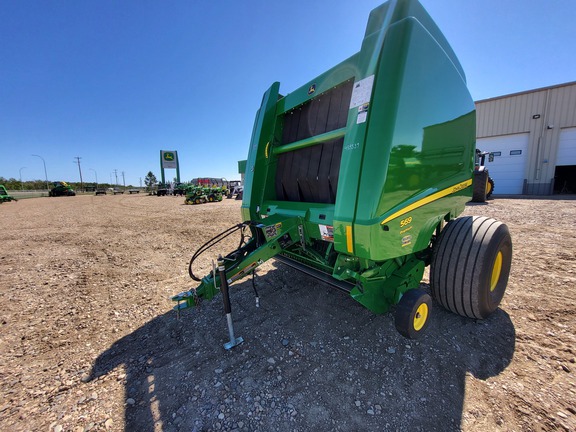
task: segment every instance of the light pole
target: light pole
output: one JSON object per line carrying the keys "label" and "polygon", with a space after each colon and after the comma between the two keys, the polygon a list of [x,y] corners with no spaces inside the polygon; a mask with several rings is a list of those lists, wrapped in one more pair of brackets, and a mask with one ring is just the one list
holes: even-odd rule
{"label": "light pole", "polygon": [[97,174],[96,170],[89,168],[89,170],[93,171],[95,173],[96,183],[96,188],[98,188],[98,181]]}
{"label": "light pole", "polygon": [[22,177],[21,173],[23,168],[24,169],[27,167],[21,167],[19,170],[19,175],[21,186],[21,190],[23,190]]}
{"label": "light pole", "polygon": [[49,193],[49,188],[47,174],[46,166],[44,158],[41,157],[41,156],[33,154],[32,156],[39,157],[42,161],[44,166],[45,176],[46,186]]}

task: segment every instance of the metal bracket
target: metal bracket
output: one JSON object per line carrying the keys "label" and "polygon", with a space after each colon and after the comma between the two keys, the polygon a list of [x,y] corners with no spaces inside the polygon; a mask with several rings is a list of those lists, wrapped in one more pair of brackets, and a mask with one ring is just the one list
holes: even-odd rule
{"label": "metal bracket", "polygon": [[298,225],[298,231],[300,238],[300,240],[302,247],[303,250],[306,251],[306,245],[304,233],[303,225]]}

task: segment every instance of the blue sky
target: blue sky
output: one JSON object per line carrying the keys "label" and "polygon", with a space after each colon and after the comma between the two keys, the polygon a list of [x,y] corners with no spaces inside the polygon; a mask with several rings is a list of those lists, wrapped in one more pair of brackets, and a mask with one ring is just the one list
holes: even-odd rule
{"label": "blue sky", "polygon": [[[178,150],[181,176],[184,181],[203,176],[237,179],[237,161],[246,158],[254,117],[264,91],[276,80],[285,95],[359,50],[369,12],[383,1],[301,0],[282,1],[134,0],[0,0],[0,177],[44,180],[43,163],[32,153],[44,157],[49,180],[80,181],[75,157],[79,156],[84,181],[115,182],[114,170],[125,173],[126,184],[138,185],[150,169],[160,179],[159,150]],[[576,80],[576,57],[574,47],[576,36],[576,3],[572,0],[421,0],[451,44],[466,73],[472,97],[477,100]],[[166,170],[167,179],[175,177],[175,170]]]}

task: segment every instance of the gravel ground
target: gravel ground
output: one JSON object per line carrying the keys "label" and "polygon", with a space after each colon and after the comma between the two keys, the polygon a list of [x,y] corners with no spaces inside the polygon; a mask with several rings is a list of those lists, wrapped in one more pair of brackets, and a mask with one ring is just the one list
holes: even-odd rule
{"label": "gravel ground", "polygon": [[[3,232],[0,253],[1,334],[0,339],[0,431],[200,431],[221,430],[254,431],[459,430],[472,431],[503,430],[507,431],[576,430],[575,338],[576,256],[576,200],[497,199],[485,205],[468,205],[466,214],[493,216],[509,225],[514,243],[513,265],[508,290],[500,309],[487,320],[476,321],[451,314],[435,304],[427,334],[417,342],[401,338],[394,327],[392,314],[375,315],[339,291],[272,260],[260,267],[256,281],[262,306],[256,307],[250,279],[233,285],[231,293],[235,330],[246,342],[228,352],[221,345],[229,339],[220,296],[176,317],[169,296],[194,286],[187,274],[188,259],[202,243],[240,220],[239,200],[185,207],[182,198],[131,195],[27,199],[1,205]],[[237,240],[233,238],[199,264],[198,274],[206,274],[216,253],[234,250]]]}

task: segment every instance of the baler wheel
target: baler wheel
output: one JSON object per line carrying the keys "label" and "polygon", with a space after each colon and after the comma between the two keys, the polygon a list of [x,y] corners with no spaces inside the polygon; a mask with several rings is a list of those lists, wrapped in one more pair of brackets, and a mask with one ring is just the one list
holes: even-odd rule
{"label": "baler wheel", "polygon": [[497,309],[504,295],[510,271],[512,254],[512,242],[508,227],[504,224],[492,218],[473,216],[456,218],[449,222],[442,231],[434,248],[430,271],[430,283],[433,297],[445,308],[462,316],[479,319],[484,319]]}
{"label": "baler wheel", "polygon": [[424,291],[420,289],[411,289],[403,294],[397,306],[395,314],[395,324],[396,328],[401,335],[410,339],[415,339],[421,337],[428,325],[432,304],[431,297]]}
{"label": "baler wheel", "polygon": [[201,204],[202,202],[200,198],[196,198],[194,202],[196,203],[194,204]]}

